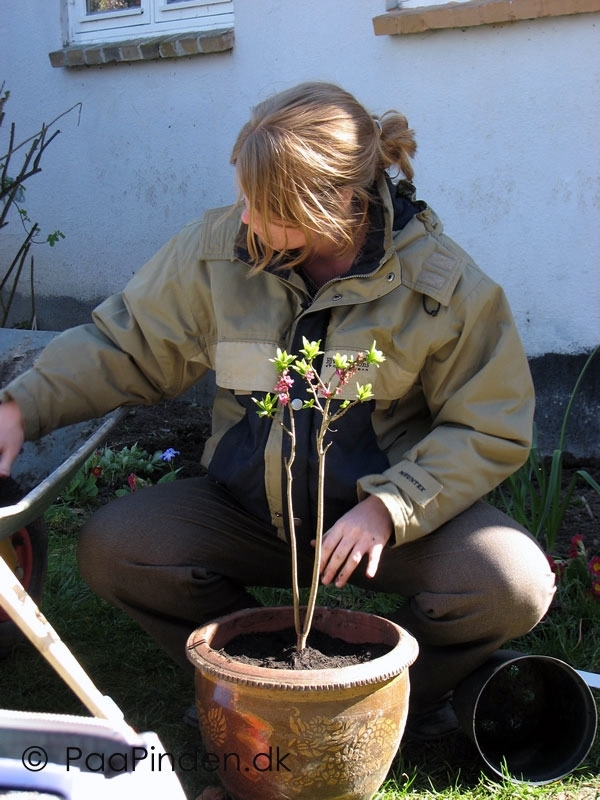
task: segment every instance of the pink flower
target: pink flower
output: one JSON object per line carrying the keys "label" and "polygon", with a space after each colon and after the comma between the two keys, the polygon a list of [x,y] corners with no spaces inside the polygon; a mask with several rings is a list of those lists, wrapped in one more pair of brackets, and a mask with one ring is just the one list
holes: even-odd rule
{"label": "pink flower", "polygon": [[288,404],[289,400],[289,395],[286,391],[286,393],[281,393],[278,395],[278,399],[280,403],[284,406]]}
{"label": "pink flower", "polygon": [[293,384],[294,382],[292,378],[286,372],[282,373],[274,387],[274,391],[278,394],[287,393]]}
{"label": "pink flower", "polygon": [[583,536],[579,534],[572,536],[569,551],[569,558],[576,558],[580,555],[585,555],[585,548],[583,542]]}

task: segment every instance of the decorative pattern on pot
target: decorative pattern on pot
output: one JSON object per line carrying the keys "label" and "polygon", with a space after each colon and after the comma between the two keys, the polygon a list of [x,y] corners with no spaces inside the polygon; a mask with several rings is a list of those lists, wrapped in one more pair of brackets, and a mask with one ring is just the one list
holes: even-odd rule
{"label": "decorative pattern on pot", "polygon": [[367,778],[375,771],[387,770],[388,755],[391,747],[394,751],[398,748],[402,733],[395,719],[388,719],[381,715],[376,719],[339,719],[333,720],[320,715],[314,717],[307,723],[303,722],[298,710],[298,717],[290,719],[290,728],[297,731],[297,737],[289,741],[289,751],[302,757],[316,759],[319,767],[308,782],[299,775],[297,780],[291,778],[290,783],[297,786],[312,786],[316,781],[333,787],[339,786],[348,770],[351,770],[355,781]]}
{"label": "decorative pattern on pot", "polygon": [[[266,617],[269,625],[289,626],[292,609],[254,609],[230,615],[194,632],[189,641],[189,655],[196,668],[196,699],[202,736],[209,762],[235,800],[370,800],[385,779],[401,740],[408,710],[409,685],[408,666],[418,654],[414,639],[392,622],[367,614],[336,609],[318,609],[314,622],[318,628],[338,636],[346,634],[349,641],[364,642],[383,636],[391,651],[362,665],[320,670],[278,670],[241,664],[218,652],[228,639],[247,629],[250,617]],[[390,663],[395,663],[395,675],[390,676]],[[223,674],[218,675],[221,660]]]}

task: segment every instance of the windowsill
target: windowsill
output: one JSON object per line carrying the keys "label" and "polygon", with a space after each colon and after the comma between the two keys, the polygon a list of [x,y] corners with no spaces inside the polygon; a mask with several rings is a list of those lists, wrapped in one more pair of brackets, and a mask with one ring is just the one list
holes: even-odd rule
{"label": "windowsill", "polygon": [[70,67],[102,65],[112,63],[157,60],[209,54],[231,50],[234,45],[234,28],[221,29],[144,37],[115,42],[74,44],[50,53],[49,56],[52,67]]}
{"label": "windowsill", "polygon": [[450,2],[437,5],[393,10],[372,19],[375,35],[412,34],[441,29],[464,28],[475,26],[506,23],[545,17],[555,17],[600,11],[600,0],[517,0],[469,0],[469,2],[454,3]]}

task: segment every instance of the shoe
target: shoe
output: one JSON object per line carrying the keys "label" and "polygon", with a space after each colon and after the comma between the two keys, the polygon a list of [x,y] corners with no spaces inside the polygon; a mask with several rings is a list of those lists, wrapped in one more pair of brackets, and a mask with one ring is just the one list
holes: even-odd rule
{"label": "shoe", "polygon": [[199,727],[199,719],[197,710],[195,705],[192,705],[186,709],[183,715],[183,723],[192,728],[197,730]]}
{"label": "shoe", "polygon": [[449,698],[444,698],[442,701],[422,711],[409,713],[403,738],[406,741],[426,742],[439,739],[458,730],[460,726]]}

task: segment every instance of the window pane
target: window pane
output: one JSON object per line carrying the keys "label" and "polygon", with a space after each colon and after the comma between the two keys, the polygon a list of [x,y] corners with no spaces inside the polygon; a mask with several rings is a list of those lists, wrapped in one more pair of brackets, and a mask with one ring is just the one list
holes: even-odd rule
{"label": "window pane", "polygon": [[132,8],[141,7],[141,0],[86,0],[87,9],[87,13],[98,13],[117,10],[122,10]]}

